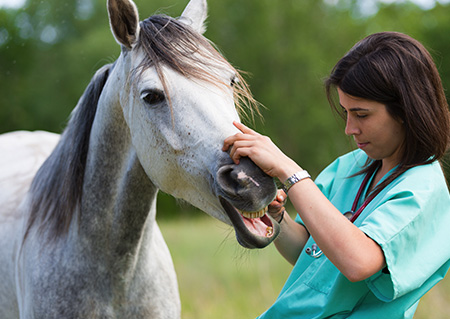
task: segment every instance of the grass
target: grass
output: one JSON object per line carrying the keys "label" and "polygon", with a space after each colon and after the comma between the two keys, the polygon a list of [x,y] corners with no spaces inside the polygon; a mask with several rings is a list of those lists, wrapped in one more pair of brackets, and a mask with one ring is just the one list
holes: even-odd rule
{"label": "grass", "polygon": [[[177,273],[182,305],[182,319],[254,318],[266,310],[276,298],[292,268],[277,252],[273,244],[262,250],[247,250],[240,247],[236,241],[231,227],[209,217],[201,217],[190,219],[184,218],[168,221],[164,220],[158,221],[171,252]],[[414,319],[442,319],[449,318],[450,308],[450,280],[447,276],[443,281],[423,297]]]}

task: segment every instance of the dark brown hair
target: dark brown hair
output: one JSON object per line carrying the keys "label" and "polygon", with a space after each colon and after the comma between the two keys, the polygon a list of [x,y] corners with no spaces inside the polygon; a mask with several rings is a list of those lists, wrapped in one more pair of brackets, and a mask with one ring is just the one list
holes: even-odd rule
{"label": "dark brown hair", "polygon": [[[391,116],[403,123],[406,133],[401,160],[397,168],[375,191],[379,190],[411,167],[430,163],[443,157],[448,149],[450,138],[450,114],[439,74],[431,55],[420,42],[405,34],[394,32],[384,32],[373,34],[358,42],[335,66],[325,84],[328,99],[332,107],[339,112],[341,111],[334,101],[335,95],[333,89],[338,88],[350,95],[384,104]],[[360,173],[371,173],[380,165],[380,161],[370,160]]]}

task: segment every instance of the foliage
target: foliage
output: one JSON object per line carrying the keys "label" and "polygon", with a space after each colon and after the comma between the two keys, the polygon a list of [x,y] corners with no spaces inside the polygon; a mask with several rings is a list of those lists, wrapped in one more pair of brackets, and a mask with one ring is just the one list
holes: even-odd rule
{"label": "foliage", "polygon": [[[336,157],[352,148],[352,140],[343,134],[343,122],[330,112],[323,90],[322,82],[337,61],[356,41],[373,32],[391,30],[408,33],[430,47],[439,67],[445,87],[450,86],[450,43],[446,38],[450,31],[450,5],[437,4],[433,9],[425,11],[407,1],[390,4],[377,3],[375,11],[364,12],[363,1],[351,0],[288,0],[283,2],[267,0],[229,0],[225,1],[209,1],[209,24],[206,36],[215,42],[233,64],[249,73],[248,80],[255,96],[266,108],[262,110],[265,121],[257,121],[254,125],[258,131],[271,137],[280,148],[315,175]],[[41,129],[61,132],[71,111],[93,74],[101,65],[114,61],[121,51],[110,33],[104,0],[29,0],[21,10],[0,10],[0,132],[22,129],[31,130]],[[146,1],[136,0],[142,19],[157,11],[174,16],[180,15],[187,1],[163,0]],[[171,201],[163,197],[163,204],[177,209]]]}

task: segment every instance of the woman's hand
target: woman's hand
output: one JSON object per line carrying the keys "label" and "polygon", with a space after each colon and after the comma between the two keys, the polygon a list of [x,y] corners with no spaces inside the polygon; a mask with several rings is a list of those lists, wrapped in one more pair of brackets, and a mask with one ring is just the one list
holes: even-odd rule
{"label": "woman's hand", "polygon": [[273,177],[277,177],[282,181],[286,180],[289,176],[302,169],[298,165],[283,153],[271,140],[271,139],[256,132],[241,123],[233,122],[233,124],[243,133],[238,133],[225,139],[223,149],[223,151],[230,151],[230,156],[235,163],[238,164],[241,157],[248,157],[267,174]]}
{"label": "woman's hand", "polygon": [[[310,235],[314,238],[316,243],[333,264],[351,281],[361,281],[373,275],[385,266],[385,259],[381,247],[347,219],[338,210],[323,194],[310,178],[295,184],[289,191],[290,201],[300,216],[305,226],[297,223],[286,213],[282,223],[283,236],[279,236],[275,241],[278,250],[288,261],[294,264],[308,239]],[[247,156],[266,173],[271,176],[279,178],[283,182],[301,169],[296,163],[279,150],[269,138],[261,135],[242,124],[234,122],[234,125],[243,133],[238,133],[225,139],[223,151],[230,150],[230,155],[234,162],[238,163],[240,157]],[[279,221],[284,204],[279,192],[275,201],[271,203],[270,214]]]}
{"label": "woman's hand", "polygon": [[284,208],[286,202],[287,196],[284,191],[280,189],[277,193],[276,197],[268,206],[268,212],[271,216],[273,218],[277,221],[280,222],[282,218],[282,215],[286,212],[285,207]]}

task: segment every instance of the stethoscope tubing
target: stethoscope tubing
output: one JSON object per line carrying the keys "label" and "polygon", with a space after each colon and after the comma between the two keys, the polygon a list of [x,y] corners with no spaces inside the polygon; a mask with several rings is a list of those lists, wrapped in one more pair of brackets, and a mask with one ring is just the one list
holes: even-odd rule
{"label": "stethoscope tubing", "polygon": [[[347,216],[352,224],[360,216],[363,211],[367,206],[376,196],[380,192],[372,192],[366,199],[357,211],[355,212],[357,206],[361,196],[369,181],[373,174],[366,174],[360,186],[353,202],[351,211],[347,211],[344,215]],[[321,249],[316,245],[318,244],[314,244],[310,247],[306,248],[305,252],[312,257],[319,258],[323,253]]]}

